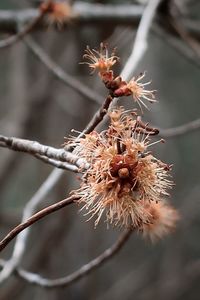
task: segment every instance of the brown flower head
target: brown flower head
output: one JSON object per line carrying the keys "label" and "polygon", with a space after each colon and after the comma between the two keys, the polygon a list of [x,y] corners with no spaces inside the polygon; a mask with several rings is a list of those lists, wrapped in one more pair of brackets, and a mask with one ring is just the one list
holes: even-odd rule
{"label": "brown flower head", "polygon": [[159,201],[161,202],[154,202],[146,203],[146,207],[145,207],[150,217],[149,218],[149,222],[141,226],[141,232],[142,230],[144,236],[149,238],[153,241],[154,241],[166,235],[173,230],[174,230],[176,223],[179,218],[179,216],[176,210],[170,205],[163,201]]}
{"label": "brown flower head", "polygon": [[91,50],[88,45],[87,48],[85,51],[86,52],[83,57],[89,61],[87,62],[83,62],[83,64],[88,64],[89,68],[91,69],[91,73],[95,72],[95,70],[99,70],[99,74],[103,74],[104,72],[108,72],[119,59],[116,55],[115,57],[114,50],[109,57],[109,54],[107,46],[105,44],[101,43],[100,46],[100,50],[98,51],[94,49]]}
{"label": "brown flower head", "polygon": [[167,189],[172,186],[172,182],[169,180],[168,169],[165,164],[148,152],[148,148],[152,145],[149,140],[150,134],[144,134],[144,128],[139,127],[135,114],[127,115],[121,107],[112,111],[110,114],[111,123],[107,130],[100,133],[95,131],[78,140],[74,153],[84,158],[90,164],[90,168],[86,170],[81,183],[81,187],[72,193],[80,197],[79,203],[83,204],[83,208],[87,210],[90,218],[96,217],[95,225],[97,225],[105,212],[107,222],[113,224],[127,227],[131,226],[138,229],[144,228],[144,224],[149,224],[152,220],[152,213],[149,209],[149,203],[162,201],[163,196],[168,195]]}
{"label": "brown flower head", "polygon": [[63,1],[46,1],[40,5],[40,10],[47,15],[47,20],[48,24],[52,25],[54,24],[60,28],[61,26],[69,20],[72,14],[72,10],[70,5],[67,2]]}

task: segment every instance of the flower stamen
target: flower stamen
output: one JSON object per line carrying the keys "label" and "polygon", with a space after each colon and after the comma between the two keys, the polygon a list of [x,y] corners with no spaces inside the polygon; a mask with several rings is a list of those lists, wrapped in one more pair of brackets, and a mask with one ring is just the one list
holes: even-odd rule
{"label": "flower stamen", "polygon": [[100,46],[100,50],[98,51],[94,49],[91,50],[88,45],[86,51],[85,49],[86,54],[82,57],[88,60],[88,62],[84,62],[81,64],[87,64],[91,70],[91,73],[94,73],[96,69],[97,70],[98,70],[100,75],[103,75],[104,72],[108,72],[119,59],[114,53],[114,50],[111,54],[111,56],[109,56],[109,54],[107,46],[105,44],[101,43]]}

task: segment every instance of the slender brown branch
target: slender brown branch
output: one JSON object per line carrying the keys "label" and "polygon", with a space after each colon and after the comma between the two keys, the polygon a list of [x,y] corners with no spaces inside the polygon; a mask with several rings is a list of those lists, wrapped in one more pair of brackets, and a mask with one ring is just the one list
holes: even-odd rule
{"label": "slender brown branch", "polygon": [[[59,179],[60,179],[64,172],[63,170],[58,169],[54,169],[37,191],[26,204],[23,210],[21,223],[25,221],[33,215],[36,211],[36,209],[39,205],[44,199],[50,193],[57,183]],[[0,284],[4,282],[14,271],[21,261],[27,245],[27,241],[30,231],[31,227],[29,227],[18,235],[15,242],[12,254],[11,259],[8,260],[0,274]]]}
{"label": "slender brown branch", "polygon": [[0,252],[16,237],[19,233],[30,226],[46,216],[56,211],[57,211],[66,206],[73,203],[73,202],[77,200],[78,199],[74,196],[72,196],[70,197],[65,199],[59,202],[49,206],[43,209],[36,213],[25,221],[20,224],[10,231],[2,241],[1,239],[0,246]]}
{"label": "slender brown branch", "polygon": [[28,37],[27,36],[24,40],[26,44],[31,51],[54,75],[58,79],[63,82],[68,86],[69,86],[79,93],[80,95],[85,97],[92,101],[97,103],[100,104],[103,102],[103,97],[98,94],[78,80],[64,71],[61,67],[52,60],[46,53],[32,38]]}
{"label": "slender brown branch", "polygon": [[[27,219],[26,217],[30,215],[30,212],[34,211],[35,208],[38,204],[48,193],[56,183],[63,174],[63,170],[55,169],[48,177],[37,192],[33,197],[28,203],[23,213],[23,221]],[[8,264],[6,264],[4,270],[3,270],[0,278],[0,282],[2,282],[8,278],[14,271],[19,263],[25,250],[25,247],[29,232],[29,230],[25,230],[22,234],[18,236],[16,241],[12,257]],[[77,139],[84,135],[84,133],[88,133],[92,131],[102,120],[106,113],[112,100],[112,97],[108,97],[105,101],[101,108],[98,109],[95,116],[92,120],[86,127],[83,133],[78,136]],[[5,142],[7,138],[3,136],[0,136],[0,146],[4,146]],[[80,157],[76,163],[80,162],[80,164],[82,160]],[[67,147],[72,151],[71,147]],[[29,208],[29,203],[31,208]],[[2,142],[4,145],[1,145]]]}
{"label": "slender brown branch", "polygon": [[[80,168],[87,168],[88,166],[87,162],[62,148],[61,149],[57,149],[49,146],[43,145],[35,141],[26,140],[13,137],[8,137],[1,135],[0,136],[0,147],[5,147],[10,149],[16,151],[24,152],[34,156],[44,161],[53,165],[56,165],[56,161],[67,162]],[[62,167],[69,169],[67,165],[60,164],[59,166]]]}
{"label": "slender brown branch", "polygon": [[[24,222],[20,223],[26,225],[26,216],[29,216],[31,212],[35,209],[36,206],[56,183],[64,172],[61,170],[55,169],[49,176],[35,195],[32,199],[28,202],[26,211],[24,210],[23,214],[23,218]],[[20,261],[24,252],[26,243],[28,236],[29,231],[26,230],[20,235],[17,238],[11,260],[5,265],[0,277],[0,284],[5,280],[13,273]],[[107,97],[107,98],[102,106],[96,113],[96,117],[93,121],[89,123],[85,130],[85,134],[91,132],[101,121],[107,112],[107,110],[112,100],[112,97]],[[2,147],[1,143],[5,143],[8,137],[0,136],[0,144]],[[79,161],[83,168],[82,161],[80,157],[76,163]],[[9,234],[11,240],[16,236],[12,236],[13,233],[11,233],[11,238]],[[82,132],[77,139],[84,135]],[[18,230],[21,230],[20,224]],[[31,209],[28,208],[30,203]],[[14,234],[19,234],[14,231]],[[10,241],[5,241],[8,243]],[[54,204],[53,207],[54,209]],[[62,207],[58,208],[59,209]],[[32,216],[33,217],[36,215]]]}
{"label": "slender brown branch", "polygon": [[164,137],[165,138],[169,138],[176,137],[182,135],[183,135],[192,131],[194,131],[200,129],[200,118],[198,119],[197,119],[188,123],[175,127],[167,129],[160,129],[160,136]]}
{"label": "slender brown branch", "polygon": [[111,103],[113,99],[114,98],[110,95],[108,95],[100,109],[96,112],[92,119],[85,129],[83,131],[81,135],[81,136],[94,130],[97,125],[102,121],[104,117],[107,113]]}
{"label": "slender brown branch", "polygon": [[38,274],[28,272],[18,267],[15,271],[17,275],[26,281],[32,284],[35,284],[46,288],[50,288],[68,286],[68,285],[73,283],[87,275],[104,264],[107,260],[111,258],[120,251],[120,250],[124,245],[130,236],[132,232],[132,229],[128,229],[123,233],[122,233],[116,242],[110,247],[97,257],[81,267],[81,268],[69,275],[61,278],[55,279],[48,279],[43,277]]}

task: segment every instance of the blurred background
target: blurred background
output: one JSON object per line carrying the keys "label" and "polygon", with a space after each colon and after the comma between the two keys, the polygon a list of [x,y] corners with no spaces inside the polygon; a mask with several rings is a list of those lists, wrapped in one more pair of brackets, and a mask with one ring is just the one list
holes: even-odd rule
{"label": "blurred background", "polygon": [[[165,137],[167,143],[156,145],[155,150],[157,157],[169,164],[173,164],[172,176],[175,183],[170,201],[180,211],[181,219],[175,232],[165,239],[153,244],[134,234],[118,255],[97,270],[70,286],[61,288],[47,289],[31,285],[14,275],[10,276],[0,287],[0,300],[46,299],[51,300],[61,299],[84,300],[92,299],[103,300],[135,299],[139,300],[168,299],[200,299],[200,241],[199,237],[200,223],[200,162],[199,158],[200,144],[200,130],[194,130],[178,136]],[[84,128],[98,108],[98,104],[80,95],[74,90],[56,78],[24,42],[20,41],[11,47],[0,50],[0,134],[33,140],[59,148],[63,144],[64,138],[70,135],[72,128],[80,131]],[[199,119],[200,51],[200,2],[196,0],[167,1],[159,9],[158,14],[148,38],[148,49],[134,73],[136,75],[147,70],[147,80],[152,80],[152,88],[157,90],[158,103],[150,106],[151,110],[146,112],[144,119],[162,130],[175,127]],[[69,274],[99,254],[116,240],[120,230],[111,228],[108,230],[103,222],[94,230],[93,221],[88,221],[74,204],[46,217],[32,227],[25,253],[20,266],[28,270],[49,278],[57,278]],[[138,22],[129,23],[119,19],[119,21],[82,22],[82,23],[71,22],[60,31],[51,27],[34,30],[31,35],[35,42],[64,70],[101,95],[106,97],[106,90],[97,75],[90,76],[87,66],[78,64],[83,60],[82,56],[87,45],[98,49],[100,42],[107,41],[110,48],[117,47],[117,54],[121,60],[115,71],[119,74],[131,51]],[[15,226],[20,222],[24,206],[39,188],[53,168],[28,155],[0,148],[0,234],[2,238]],[[40,208],[64,199],[72,189],[78,187],[79,182],[76,174],[66,171],[51,193],[44,199]],[[167,13],[180,14],[185,23],[193,25],[194,37],[198,47],[193,49],[171,29],[168,22]],[[34,1],[0,0],[0,10],[19,10],[36,7]],[[118,5],[134,4],[142,9],[146,1],[93,1],[86,2]],[[14,241],[0,254],[3,259],[11,257]],[[132,99],[126,98],[127,108],[133,107]],[[2,39],[7,36],[6,32],[1,32]]]}

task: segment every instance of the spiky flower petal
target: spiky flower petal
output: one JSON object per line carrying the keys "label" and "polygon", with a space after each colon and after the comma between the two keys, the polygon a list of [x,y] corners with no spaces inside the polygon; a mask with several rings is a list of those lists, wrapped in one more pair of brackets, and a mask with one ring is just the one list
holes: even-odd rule
{"label": "spiky flower petal", "polygon": [[[90,164],[90,168],[86,170],[83,176],[80,188],[72,193],[80,197],[79,203],[83,204],[83,208],[86,209],[89,218],[96,217],[95,225],[97,225],[102,216],[106,215],[107,222],[116,225],[128,227],[131,226],[138,229],[143,229],[147,231],[145,224],[153,224],[155,218],[152,217],[152,210],[149,208],[152,203],[160,203],[164,196],[168,195],[168,189],[172,187],[172,182],[169,180],[168,169],[166,165],[149,153],[148,149],[152,144],[149,140],[150,134],[140,127],[135,114],[127,115],[121,107],[112,111],[110,114],[111,123],[107,130],[100,133],[94,131],[77,141],[74,153],[84,158]],[[169,228],[171,226],[165,222]]]}

